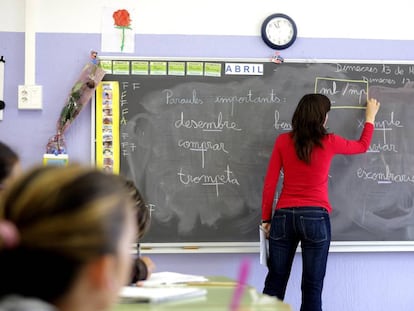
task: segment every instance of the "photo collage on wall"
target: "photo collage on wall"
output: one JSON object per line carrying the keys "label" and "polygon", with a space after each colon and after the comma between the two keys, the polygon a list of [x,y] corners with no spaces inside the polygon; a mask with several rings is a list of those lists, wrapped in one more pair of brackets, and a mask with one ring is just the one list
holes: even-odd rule
{"label": "photo collage on wall", "polygon": [[117,83],[104,81],[100,83],[97,89],[96,120],[96,156],[97,166],[108,172],[115,173],[119,173],[119,169],[116,158],[117,160],[119,141],[118,142],[119,131],[118,124],[119,122],[117,118],[118,114],[118,87]]}
{"label": "photo collage on wall", "polygon": [[113,112],[112,114],[113,101],[112,103],[113,95],[111,85],[103,83],[103,91],[102,98],[103,96],[102,115],[102,131],[103,149],[102,153],[103,159],[103,166],[104,170],[109,172],[113,172]]}

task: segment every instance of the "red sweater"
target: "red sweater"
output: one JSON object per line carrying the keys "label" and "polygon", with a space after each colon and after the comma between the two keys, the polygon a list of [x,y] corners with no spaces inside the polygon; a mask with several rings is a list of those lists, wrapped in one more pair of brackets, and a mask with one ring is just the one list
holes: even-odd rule
{"label": "red sweater", "polygon": [[331,162],[333,157],[337,154],[354,154],[366,152],[370,144],[374,129],[373,123],[366,123],[359,140],[348,140],[334,134],[328,134],[322,139],[323,148],[319,147],[315,147],[311,156],[311,164],[306,164],[305,162],[298,159],[290,133],[285,133],[278,136],[274,146],[268,167],[264,183],[262,202],[262,220],[271,220],[274,197],[279,178],[279,173],[283,168],[283,186],[280,196],[276,205],[276,209],[289,207],[312,206],[324,207],[331,213],[331,208],[328,197],[328,175]]}

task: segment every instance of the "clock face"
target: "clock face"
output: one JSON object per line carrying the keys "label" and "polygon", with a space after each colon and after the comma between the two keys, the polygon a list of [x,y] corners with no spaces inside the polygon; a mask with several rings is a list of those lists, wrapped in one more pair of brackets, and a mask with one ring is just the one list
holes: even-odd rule
{"label": "clock face", "polygon": [[278,13],[269,16],[263,23],[262,28],[262,37],[265,43],[272,48],[277,49],[284,49],[292,45],[296,39],[297,33],[297,29],[294,21],[288,16],[283,14]]}

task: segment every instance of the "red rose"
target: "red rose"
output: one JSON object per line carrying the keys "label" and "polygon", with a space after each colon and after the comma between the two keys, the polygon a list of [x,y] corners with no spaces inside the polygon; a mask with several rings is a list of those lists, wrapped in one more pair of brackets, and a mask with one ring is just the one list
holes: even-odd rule
{"label": "red rose", "polygon": [[131,29],[130,25],[131,21],[130,16],[128,11],[124,9],[122,9],[114,12],[112,16],[113,16],[115,24],[115,28],[121,29],[122,31],[122,36],[120,48],[122,52],[124,48],[125,34],[125,29]]}
{"label": "red rose", "polygon": [[129,13],[127,10],[123,9],[122,10],[118,10],[113,13],[114,22],[116,26],[121,27],[129,27],[131,22]]}

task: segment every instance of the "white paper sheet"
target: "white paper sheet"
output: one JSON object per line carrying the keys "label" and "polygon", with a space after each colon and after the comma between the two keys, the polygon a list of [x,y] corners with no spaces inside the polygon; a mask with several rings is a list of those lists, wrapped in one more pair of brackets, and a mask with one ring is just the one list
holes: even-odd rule
{"label": "white paper sheet", "polygon": [[266,233],[265,229],[261,226],[259,224],[259,228],[260,248],[260,264],[267,266],[267,260],[269,256],[269,242],[267,238],[266,240]]}
{"label": "white paper sheet", "polygon": [[173,272],[159,272],[155,273],[152,273],[149,279],[141,282],[143,287],[152,287],[168,285],[179,284],[184,284],[190,282],[205,282],[209,280],[206,277],[198,275],[185,274]]}
{"label": "white paper sheet", "polygon": [[114,52],[133,53],[135,50],[135,31],[136,33],[135,21],[137,20],[137,16],[133,8],[127,8],[123,7],[122,9],[130,14],[130,25],[127,27],[117,27],[114,20],[113,15],[119,8],[117,7],[104,7],[102,15],[101,46],[101,52]]}
{"label": "white paper sheet", "polygon": [[122,300],[126,302],[130,301],[134,302],[139,302],[156,303],[168,301],[184,299],[188,299],[198,297],[206,296],[208,290],[204,289],[195,287],[171,287],[157,288],[133,287],[127,286],[122,288],[119,295]]}

